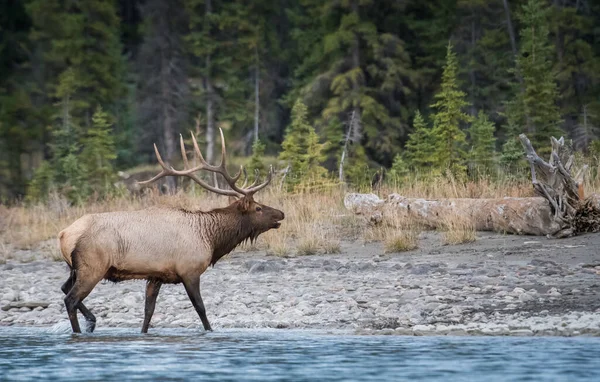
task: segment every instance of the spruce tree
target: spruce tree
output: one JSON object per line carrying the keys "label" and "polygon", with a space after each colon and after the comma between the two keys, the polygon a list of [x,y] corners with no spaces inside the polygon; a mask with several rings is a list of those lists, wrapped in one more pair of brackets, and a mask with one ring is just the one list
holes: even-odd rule
{"label": "spruce tree", "polygon": [[434,97],[437,101],[430,106],[438,110],[433,117],[434,124],[432,133],[435,138],[434,165],[444,172],[447,168],[456,175],[463,175],[466,169],[465,165],[466,155],[464,148],[466,144],[466,136],[460,125],[471,121],[471,117],[462,110],[470,104],[465,100],[466,94],[459,89],[458,80],[458,63],[456,55],[451,44],[448,44],[446,62],[442,77],[441,89]]}
{"label": "spruce tree", "polygon": [[496,140],[494,136],[495,126],[493,122],[489,120],[487,114],[480,110],[475,121],[471,125],[469,129],[470,146],[469,155],[469,164],[471,169],[478,173],[489,174],[495,162],[495,144]]}
{"label": "spruce tree", "polygon": [[[302,32],[298,31],[294,37],[304,54],[298,72],[301,91],[310,107],[318,114],[324,126],[334,119],[345,122],[352,113],[361,121],[361,130],[355,133],[363,139],[354,141],[366,148],[372,158],[383,163],[391,163],[398,150],[398,141],[406,132],[406,96],[409,92],[408,84],[414,77],[409,57],[399,36],[377,24],[375,14],[390,15],[397,11],[396,5],[368,0],[351,0],[342,2],[306,1],[306,10],[311,18],[307,20]],[[378,13],[371,12],[376,8]]]}
{"label": "spruce tree", "polygon": [[433,153],[434,155],[435,144],[432,129],[427,126],[425,121],[418,109],[414,118],[414,129],[413,133],[409,134],[409,138],[405,146],[407,162],[410,167],[415,170],[423,172],[431,169],[434,161]]}
{"label": "spruce tree", "polygon": [[[181,0],[164,1],[160,0],[147,0],[141,8],[141,14],[144,20],[145,31],[144,38],[139,48],[138,65],[138,87],[136,91],[137,101],[137,122],[141,137],[141,144],[144,151],[152,158],[152,143],[156,142],[160,147],[164,147],[162,151],[165,161],[170,161],[177,152],[177,134],[187,118],[187,109],[189,86],[190,82],[186,72],[187,68],[187,62],[183,42],[183,32],[187,29],[186,14]],[[170,177],[167,181],[170,189],[174,187],[174,180]]]}
{"label": "spruce tree", "polygon": [[256,173],[260,176],[264,175],[265,171],[265,165],[263,161],[265,150],[265,145],[258,139],[254,141],[252,148],[252,154],[249,165],[248,164],[247,169],[250,177],[254,178]]}
{"label": "spruce tree", "polygon": [[287,130],[282,146],[282,151],[279,158],[289,164],[289,170],[286,180],[292,187],[292,188],[305,181],[310,181],[325,175],[326,171],[320,164],[324,159],[323,151],[326,144],[319,143],[319,138],[314,129],[307,121],[307,108],[299,99],[295,104],[292,113],[291,122]]}
{"label": "spruce tree", "polygon": [[83,150],[81,154],[81,160],[87,171],[88,186],[95,192],[101,195],[105,195],[110,192],[114,180],[115,172],[113,168],[113,162],[116,158],[114,140],[112,135],[110,117],[101,107],[98,107],[92,118],[92,127],[88,130],[87,135],[82,141]]}
{"label": "spruce tree", "polygon": [[77,90],[71,97],[71,115],[84,129],[91,125],[91,117],[97,105],[114,106],[124,94],[124,63],[121,57],[121,46],[119,38],[119,18],[117,12],[117,4],[112,0],[92,0],[69,2],[57,0],[32,0],[27,5],[27,9],[32,19],[33,26],[31,34],[31,39],[37,42],[44,55],[44,60],[47,65],[46,74],[48,78],[48,87],[56,89],[59,84],[59,77],[67,70],[71,70],[77,84]]}
{"label": "spruce tree", "polygon": [[518,132],[525,132],[540,155],[550,153],[550,136],[558,137],[563,135],[561,128],[561,119],[557,105],[558,96],[556,80],[556,73],[553,67],[553,49],[549,39],[549,8],[540,0],[529,0],[521,9],[518,17],[523,26],[520,32],[521,37],[519,53],[516,60],[516,71],[523,77],[523,91],[518,91],[516,98],[509,103],[507,109],[508,124],[519,128]]}
{"label": "spruce tree", "polygon": [[388,173],[388,179],[397,184],[404,178],[409,174],[409,169],[407,164],[400,153],[395,156],[391,169]]}
{"label": "spruce tree", "polygon": [[48,163],[40,167],[36,172],[28,189],[28,199],[33,200],[40,199],[45,201],[49,192],[56,191],[67,198],[70,202],[79,203],[87,196],[89,189],[86,182],[87,170],[84,164],[80,162],[78,155],[80,148],[79,139],[80,129],[71,115],[73,106],[72,97],[77,91],[77,81],[73,70],[66,70],[60,77],[55,97],[62,99],[58,105],[61,111],[52,132],[51,157]]}
{"label": "spruce tree", "polygon": [[573,139],[574,148],[581,150],[586,150],[590,141],[600,136],[600,132],[596,129],[590,129],[590,126],[600,125],[600,98],[598,94],[600,87],[600,56],[597,41],[597,26],[599,22],[598,15],[599,4],[595,10],[586,6],[581,6],[580,2],[554,1],[550,13],[551,19],[550,27],[554,40],[555,50],[557,59],[554,65],[560,97],[558,101],[560,112],[565,121],[564,128]]}
{"label": "spruce tree", "polygon": [[524,158],[525,158],[525,154],[522,146],[519,140],[516,136],[512,136],[503,144],[500,159],[500,163],[504,168],[504,173],[515,176],[519,170],[523,170],[526,166]]}

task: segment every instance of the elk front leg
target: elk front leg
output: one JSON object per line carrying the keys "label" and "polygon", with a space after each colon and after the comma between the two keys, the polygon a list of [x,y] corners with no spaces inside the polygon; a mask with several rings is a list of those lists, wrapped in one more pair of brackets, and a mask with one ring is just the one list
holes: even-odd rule
{"label": "elk front leg", "polygon": [[205,309],[202,298],[200,292],[200,283],[199,276],[195,277],[188,278],[183,280],[184,286],[189,297],[192,303],[202,322],[203,326],[206,331],[212,331],[212,329],[207,318]]}
{"label": "elk front leg", "polygon": [[141,333],[147,333],[151,319],[155,309],[155,305],[158,294],[162,285],[162,282],[155,280],[148,280],[147,283],[146,290],[145,311],[145,315]]}

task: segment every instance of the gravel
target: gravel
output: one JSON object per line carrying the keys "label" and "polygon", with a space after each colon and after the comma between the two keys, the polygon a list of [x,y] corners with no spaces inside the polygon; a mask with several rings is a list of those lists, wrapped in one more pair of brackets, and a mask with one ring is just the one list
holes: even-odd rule
{"label": "gravel", "polygon": [[[493,235],[481,238],[476,243],[453,247],[438,246],[436,234],[426,233],[422,239],[422,249],[403,254],[384,255],[379,244],[344,243],[340,255],[317,255],[282,259],[257,252],[232,254],[207,271],[200,280],[206,309],[213,328],[321,328],[344,329],[366,334],[373,333],[405,335],[511,335],[516,336],[552,335],[561,336],[600,336],[600,263],[592,252],[600,242],[600,235],[587,235],[579,240],[588,250],[569,251],[575,241],[555,241],[543,239],[536,249],[522,237]],[[48,261],[22,263],[12,260],[0,267],[0,326],[53,326],[69,330],[60,287],[69,275],[65,264]],[[142,327],[145,283],[138,281],[120,283],[101,282],[84,302],[98,318],[97,327]],[[187,296],[182,285],[166,285],[161,289],[151,327],[172,327],[201,328],[200,321]]]}

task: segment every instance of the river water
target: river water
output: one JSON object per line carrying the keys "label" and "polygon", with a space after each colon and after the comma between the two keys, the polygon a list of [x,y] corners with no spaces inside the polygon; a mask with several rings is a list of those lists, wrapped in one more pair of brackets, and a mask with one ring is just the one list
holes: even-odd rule
{"label": "river water", "polygon": [[73,335],[47,328],[0,327],[0,380],[24,380],[95,381],[145,379],[152,380],[253,381],[404,381],[600,381],[600,338],[505,337],[421,337],[352,335],[344,332],[293,330],[219,329],[210,333],[189,329],[151,329],[151,334],[142,335],[135,329],[99,328],[95,334]]}

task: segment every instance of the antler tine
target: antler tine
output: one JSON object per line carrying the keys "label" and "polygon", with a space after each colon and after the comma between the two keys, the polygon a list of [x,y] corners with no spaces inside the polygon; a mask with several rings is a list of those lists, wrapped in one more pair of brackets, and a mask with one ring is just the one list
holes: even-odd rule
{"label": "antler tine", "polygon": [[242,189],[245,188],[248,180],[248,177],[246,169],[242,167],[242,169],[244,176],[244,182],[241,187]]}
{"label": "antler tine", "polygon": [[254,176],[255,174],[254,182],[247,188],[251,188],[257,185],[259,178],[260,173],[258,169],[255,169],[254,174],[255,172]]}
{"label": "antler tine", "polygon": [[195,153],[201,163],[206,163],[200,150],[195,137],[193,133],[191,132],[190,132],[192,139]]}
{"label": "antler tine", "polygon": [[146,181],[138,182],[140,184],[145,184],[150,183],[170,174],[171,176],[171,171],[164,162],[156,145],[157,144],[153,144],[154,148],[155,154],[159,163],[163,169],[161,172],[152,178]]}
{"label": "antler tine", "polygon": [[184,167],[186,170],[189,169],[189,164],[187,156],[183,139],[182,135],[180,133],[180,147],[181,153],[184,163]]}
{"label": "antler tine", "polygon": [[[219,166],[212,165],[207,162],[204,158],[200,150],[195,138],[192,133],[192,139],[194,147],[195,152],[201,163],[201,165],[196,169],[202,169],[213,172],[220,173],[227,181],[230,185],[234,183],[239,179],[241,175],[241,171],[234,176],[233,177],[227,172],[225,155],[226,155],[225,143],[223,133],[221,128],[220,131],[222,146],[222,155],[221,162]],[[234,187],[231,188],[235,189]]]}
{"label": "antler tine", "polygon": [[252,195],[265,187],[271,182],[273,173],[273,168],[271,165],[268,173],[267,178],[263,183],[258,185],[244,190],[244,194],[247,195]]}
{"label": "antler tine", "polygon": [[[176,170],[172,167],[166,165],[164,162],[155,143],[154,148],[157,159],[160,165],[163,169],[161,172],[152,178],[146,181],[138,182],[140,184],[145,184],[153,182],[165,176],[185,176],[190,178],[204,188],[212,192],[223,195],[239,197],[239,192],[232,190],[223,190],[209,185],[195,175],[194,172],[204,168],[203,163],[199,166],[181,171]],[[181,149],[185,151],[183,144]]]}
{"label": "antler tine", "polygon": [[227,167],[226,150],[225,140],[223,132],[221,128],[219,128],[221,140],[221,162],[219,166],[223,171],[222,175],[229,181],[227,182],[235,183],[240,177],[243,171],[243,166],[241,166],[237,174],[232,177],[227,171]]}
{"label": "antler tine", "polygon": [[226,152],[225,141],[223,132],[221,128],[219,128],[221,140],[221,162],[219,166],[220,167],[226,168]]}
{"label": "antler tine", "polygon": [[[238,197],[241,195],[251,196],[255,193],[268,185],[272,179],[273,169],[271,165],[266,181],[264,183],[257,185],[258,176],[249,188],[245,188],[247,181],[247,173],[242,165],[236,176],[231,176],[228,172],[226,166],[226,152],[224,136],[222,129],[220,131],[222,146],[222,156],[220,165],[216,166],[208,164],[202,155],[194,135],[191,134],[195,152],[201,163],[197,166],[193,168],[189,168],[189,163],[185,149],[185,145],[182,137],[180,134],[180,147],[184,163],[185,169],[180,171],[175,169],[164,162],[155,143],[154,150],[158,161],[163,170],[158,174],[152,178],[146,181],[138,182],[140,184],[146,184],[157,180],[165,176],[185,176],[190,178],[204,188],[218,194]],[[193,173],[199,170],[206,170],[215,173],[219,173],[224,177],[231,189],[232,190],[224,190],[217,187],[210,186]],[[245,174],[246,180],[241,188],[235,185],[243,173]]]}

